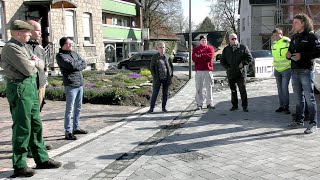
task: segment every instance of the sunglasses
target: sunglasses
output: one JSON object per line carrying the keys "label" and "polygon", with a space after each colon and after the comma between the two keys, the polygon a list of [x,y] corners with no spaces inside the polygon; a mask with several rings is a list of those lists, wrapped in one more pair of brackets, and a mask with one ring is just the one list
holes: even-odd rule
{"label": "sunglasses", "polygon": [[233,41],[238,39],[236,38],[231,38],[232,41],[233,39]]}

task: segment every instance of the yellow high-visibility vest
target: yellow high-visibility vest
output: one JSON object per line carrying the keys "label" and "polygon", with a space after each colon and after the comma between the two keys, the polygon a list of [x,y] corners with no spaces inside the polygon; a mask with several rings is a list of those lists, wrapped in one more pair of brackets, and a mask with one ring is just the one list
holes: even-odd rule
{"label": "yellow high-visibility vest", "polygon": [[286,59],[286,53],[287,53],[290,42],[290,38],[284,36],[276,42],[275,40],[272,46],[272,54],[274,59],[273,64],[274,68],[279,72],[281,72],[290,68],[291,68],[291,61]]}

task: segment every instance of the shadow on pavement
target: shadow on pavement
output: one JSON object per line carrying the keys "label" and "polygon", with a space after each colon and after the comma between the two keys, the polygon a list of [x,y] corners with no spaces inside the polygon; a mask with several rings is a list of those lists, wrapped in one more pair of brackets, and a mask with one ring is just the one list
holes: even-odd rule
{"label": "shadow on pavement", "polygon": [[[210,147],[227,145],[231,144],[246,143],[253,141],[267,140],[293,136],[297,136],[297,138],[311,136],[303,134],[304,129],[297,133],[297,132],[287,128],[287,124],[291,123],[292,118],[290,114],[277,113],[274,111],[278,106],[278,96],[260,96],[260,97],[249,98],[249,112],[243,112],[241,107],[238,111],[229,111],[231,104],[229,100],[216,104],[216,109],[197,111],[193,116],[201,115],[199,120],[189,120],[182,124],[177,125],[175,129],[171,129],[166,126],[158,126],[159,132],[155,134],[144,142],[134,142],[137,146],[129,152],[127,152],[125,158],[128,159],[137,159],[137,156],[148,155],[144,153],[153,148],[156,148],[162,152],[155,155],[166,155],[183,153],[192,150],[197,150]],[[96,157],[99,159],[113,159],[116,157],[121,157],[116,160],[120,160],[124,153],[119,153],[115,154]],[[184,129],[176,133],[173,132],[180,128],[184,128],[189,129],[189,131]],[[165,144],[158,145],[157,144],[165,139]],[[209,140],[212,137],[222,137],[217,139]],[[294,112],[293,104],[290,109]],[[149,128],[143,128],[137,130],[144,130]],[[241,99],[238,103],[241,104]]]}

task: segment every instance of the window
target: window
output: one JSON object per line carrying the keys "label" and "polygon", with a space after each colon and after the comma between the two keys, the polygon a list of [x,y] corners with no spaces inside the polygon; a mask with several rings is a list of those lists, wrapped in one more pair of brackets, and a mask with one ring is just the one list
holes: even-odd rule
{"label": "window", "polygon": [[148,60],[152,59],[153,55],[154,54],[145,54],[147,55],[142,55],[142,58],[140,58],[144,60]]}
{"label": "window", "polygon": [[75,41],[75,33],[76,35],[75,28],[75,15],[74,11],[65,11],[65,18],[66,24],[65,28],[66,32],[65,33],[68,38],[74,41]]}
{"label": "window", "polygon": [[139,53],[138,53],[134,55],[131,60],[133,61],[140,60],[141,60],[141,56],[143,56]]}
{"label": "window", "polygon": [[84,41],[87,42],[93,43],[92,27],[92,17],[90,13],[84,13],[83,16],[83,26]]}
{"label": "window", "polygon": [[5,37],[4,22],[4,16],[3,5],[3,1],[0,1],[0,41],[5,41]]}
{"label": "window", "polygon": [[129,27],[128,22],[128,20],[119,18],[112,18],[112,25],[119,26]]}

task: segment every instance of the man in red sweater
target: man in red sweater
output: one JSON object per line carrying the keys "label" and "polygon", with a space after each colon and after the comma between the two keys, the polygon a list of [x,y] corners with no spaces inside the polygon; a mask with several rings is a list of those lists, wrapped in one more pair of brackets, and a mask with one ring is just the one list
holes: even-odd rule
{"label": "man in red sweater", "polygon": [[205,84],[206,90],[206,96],[207,94],[206,100],[207,108],[212,109],[214,109],[213,103],[212,92],[212,88],[214,85],[214,81],[212,73],[213,69],[214,48],[211,46],[207,44],[207,40],[206,36],[200,36],[200,44],[196,47],[193,49],[192,56],[192,60],[195,64],[196,76],[195,74],[196,88],[196,95],[195,99],[197,104],[197,109],[200,110],[202,109],[203,101],[204,101],[203,94],[203,84]]}

